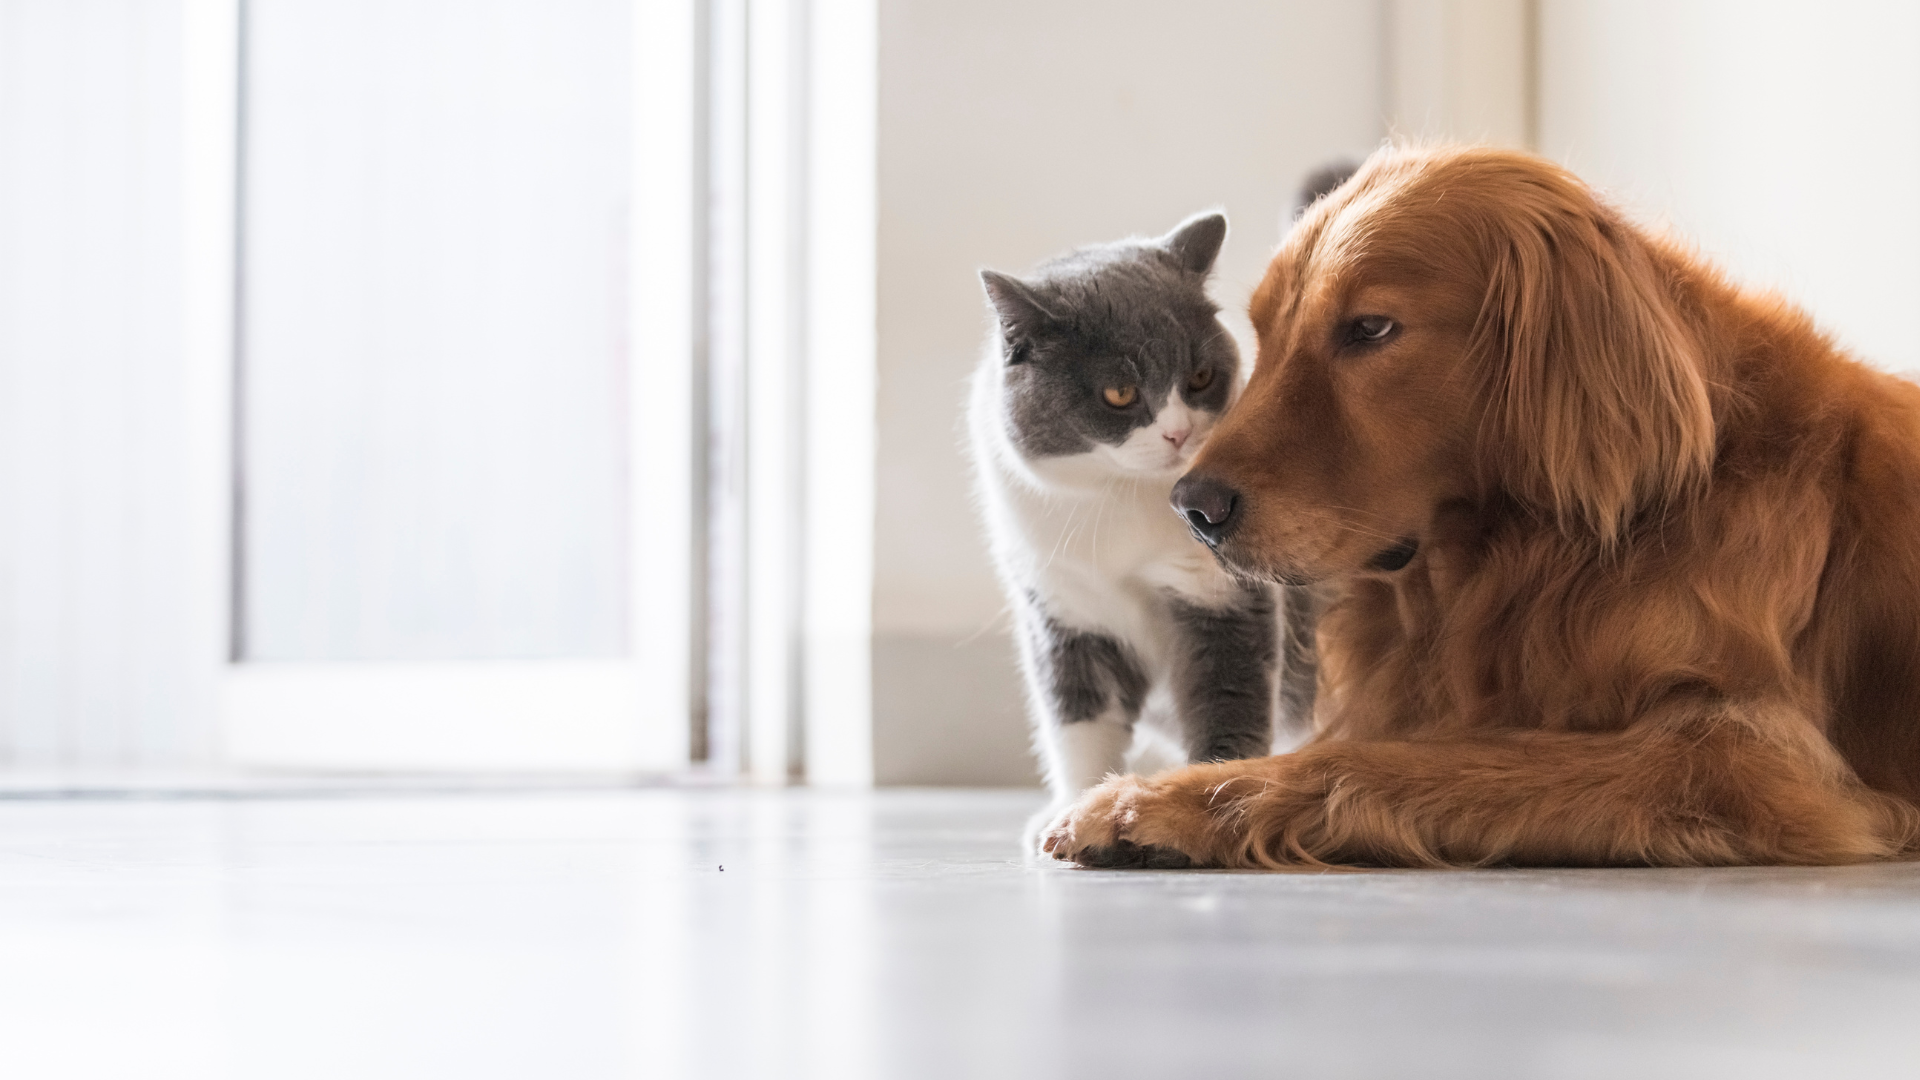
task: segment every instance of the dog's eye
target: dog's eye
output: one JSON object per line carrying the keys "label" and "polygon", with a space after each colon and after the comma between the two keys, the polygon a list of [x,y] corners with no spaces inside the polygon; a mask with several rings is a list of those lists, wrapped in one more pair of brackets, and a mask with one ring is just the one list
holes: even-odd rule
{"label": "dog's eye", "polygon": [[1188,389],[1196,392],[1204,390],[1211,384],[1214,378],[1214,371],[1210,368],[1202,368],[1195,372],[1189,379],[1187,385]]}
{"label": "dog's eye", "polygon": [[1363,316],[1353,320],[1349,325],[1348,338],[1350,343],[1359,344],[1376,344],[1384,341],[1391,336],[1397,327],[1393,320],[1383,316]]}
{"label": "dog's eye", "polygon": [[1117,408],[1124,408],[1130,406],[1137,398],[1137,387],[1130,385],[1109,387],[1103,391],[1103,399],[1111,406]]}

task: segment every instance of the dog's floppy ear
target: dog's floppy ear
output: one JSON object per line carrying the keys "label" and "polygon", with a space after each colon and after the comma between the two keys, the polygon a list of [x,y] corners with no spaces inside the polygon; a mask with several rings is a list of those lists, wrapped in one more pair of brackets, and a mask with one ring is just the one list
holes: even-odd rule
{"label": "dog's floppy ear", "polygon": [[1554,191],[1549,184],[1543,205],[1511,208],[1524,220],[1506,232],[1495,256],[1487,305],[1481,312],[1481,340],[1497,354],[1489,358],[1492,410],[1482,446],[1483,469],[1511,493],[1552,513],[1564,529],[1588,531],[1610,546],[1640,509],[1683,498],[1706,480],[1714,457],[1714,421],[1697,345],[1678,320],[1643,236],[1584,191]]}

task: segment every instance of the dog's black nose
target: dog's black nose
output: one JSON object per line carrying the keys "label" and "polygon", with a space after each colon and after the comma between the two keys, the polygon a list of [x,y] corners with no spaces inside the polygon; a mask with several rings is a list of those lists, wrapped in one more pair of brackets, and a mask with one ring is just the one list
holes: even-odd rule
{"label": "dog's black nose", "polygon": [[1181,478],[1172,489],[1171,502],[1176,511],[1184,517],[1197,537],[1210,546],[1217,546],[1226,536],[1236,522],[1240,501],[1238,493],[1225,483],[1209,477],[1190,474]]}

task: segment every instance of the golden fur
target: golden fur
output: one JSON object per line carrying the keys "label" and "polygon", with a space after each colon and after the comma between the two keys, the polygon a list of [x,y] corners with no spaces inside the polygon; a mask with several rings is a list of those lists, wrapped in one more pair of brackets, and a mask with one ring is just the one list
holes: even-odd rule
{"label": "golden fur", "polygon": [[[1785,300],[1736,287],[1685,247],[1636,228],[1563,169],[1530,155],[1479,148],[1385,149],[1304,218],[1275,258],[1250,307],[1260,346],[1250,383],[1191,469],[1238,492],[1238,516],[1215,551],[1227,566],[1262,579],[1320,583],[1331,598],[1319,628],[1322,680],[1313,742],[1293,754],[1188,767],[1156,778],[1117,777],[1087,794],[1042,839],[1055,857],[1099,865],[1673,865],[1843,862],[1899,856],[1915,849],[1920,801],[1920,388],[1854,362]],[[1378,568],[1383,550],[1415,541],[1413,561],[1392,573]],[[1375,345],[1354,328],[1366,316],[1392,319],[1392,336]]]}

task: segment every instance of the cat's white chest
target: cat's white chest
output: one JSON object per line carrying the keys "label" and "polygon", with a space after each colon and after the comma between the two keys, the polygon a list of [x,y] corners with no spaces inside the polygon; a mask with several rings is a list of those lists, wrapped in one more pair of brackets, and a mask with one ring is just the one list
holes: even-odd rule
{"label": "cat's white chest", "polygon": [[[1052,617],[1081,629],[1110,631],[1126,639],[1138,639],[1150,624],[1162,621],[1165,602],[1174,597],[1209,608],[1230,601],[1236,587],[1170,508],[1169,497],[1175,477],[1113,478],[1097,483],[1077,483],[1071,475],[1056,485],[1040,491],[1005,476],[988,498],[1001,504],[988,510],[994,525],[996,556],[1011,583],[1035,594]],[[1058,471],[1071,473],[1073,462]]]}

